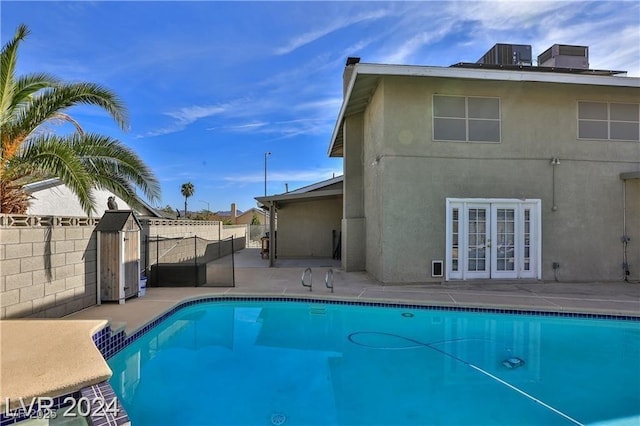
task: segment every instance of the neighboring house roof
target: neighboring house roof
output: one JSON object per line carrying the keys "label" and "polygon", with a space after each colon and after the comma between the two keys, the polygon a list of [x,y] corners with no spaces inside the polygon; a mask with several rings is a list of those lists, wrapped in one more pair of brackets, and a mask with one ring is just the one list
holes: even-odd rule
{"label": "neighboring house roof", "polygon": [[375,64],[367,63],[348,63],[353,69],[332,135],[328,154],[332,157],[341,157],[343,153],[343,125],[344,117],[363,112],[366,108],[381,78],[387,76],[395,76],[416,78],[445,78],[475,80],[487,80],[511,82],[535,82],[617,87],[640,87],[640,77],[613,76],[612,73],[621,73],[617,71],[583,70],[579,73],[573,70],[555,69],[551,73],[549,67],[507,67],[503,66],[495,67],[485,65],[478,68],[473,68],[459,64],[449,67]]}
{"label": "neighboring house roof", "polygon": [[279,202],[288,202],[301,201],[313,199],[328,198],[335,197],[343,195],[343,176],[339,176],[327,180],[303,187],[293,191],[264,197],[254,197],[258,202],[267,205],[274,201]]}
{"label": "neighboring house roof", "polygon": [[[28,184],[23,187],[32,197],[29,207],[26,214],[41,215],[66,216],[86,216],[77,198],[65,184],[56,178],[52,178]],[[98,204],[94,211],[97,215],[101,215],[106,208],[106,201],[108,197],[114,195],[110,192],[105,190],[94,190],[93,194]],[[143,208],[135,209],[135,213],[141,216],[148,217],[164,217],[151,206],[142,200],[140,200]],[[116,197],[117,202],[120,209],[128,210],[132,208],[121,199]]]}
{"label": "neighboring house roof", "polygon": [[[232,216],[232,212],[230,211],[218,211],[213,214],[219,217],[230,217]],[[245,213],[242,211],[238,210],[236,213],[236,217],[243,215]]]}

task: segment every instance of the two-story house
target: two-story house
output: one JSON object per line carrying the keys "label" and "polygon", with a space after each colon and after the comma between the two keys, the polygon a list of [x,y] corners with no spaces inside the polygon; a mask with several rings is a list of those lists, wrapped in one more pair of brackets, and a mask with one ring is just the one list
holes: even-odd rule
{"label": "two-story house", "polygon": [[[640,80],[617,71],[592,70],[580,65],[563,66],[556,44],[552,63],[542,67],[519,63],[462,63],[449,67],[412,66],[360,63],[358,58],[348,58],[344,76],[344,98],[330,143],[329,156],[344,158],[344,198],[342,228],[342,263],[346,271],[365,270],[384,283],[483,279],[585,281],[640,280]],[[576,46],[564,46],[566,52],[575,56]]]}

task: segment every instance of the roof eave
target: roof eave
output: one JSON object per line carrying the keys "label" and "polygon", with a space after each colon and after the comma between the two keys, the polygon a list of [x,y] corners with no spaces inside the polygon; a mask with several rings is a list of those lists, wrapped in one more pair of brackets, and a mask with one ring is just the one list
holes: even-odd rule
{"label": "roof eave", "polygon": [[288,193],[263,197],[254,197],[258,202],[266,206],[267,206],[274,202],[295,201],[300,201],[316,199],[329,198],[343,195],[343,189],[337,189],[335,190],[316,191],[303,193],[294,194]]}
{"label": "roof eave", "polygon": [[385,76],[400,76],[454,78],[478,80],[489,80],[521,82],[534,82],[591,85],[600,86],[640,88],[640,78],[635,77],[602,75],[568,74],[549,72],[525,70],[504,70],[446,67],[440,67],[359,63],[355,65],[334,127],[328,152],[329,157],[339,157],[343,156],[342,132],[343,122],[348,108],[358,75],[363,74]]}
{"label": "roof eave", "polygon": [[345,112],[349,102],[353,88],[355,84],[356,79],[360,65],[359,63],[354,65],[353,73],[351,75],[350,80],[343,98],[343,102],[341,106],[337,120],[332,133],[331,141],[330,146],[328,152],[328,157],[339,157],[343,155],[339,155],[334,152],[337,137],[341,130]]}

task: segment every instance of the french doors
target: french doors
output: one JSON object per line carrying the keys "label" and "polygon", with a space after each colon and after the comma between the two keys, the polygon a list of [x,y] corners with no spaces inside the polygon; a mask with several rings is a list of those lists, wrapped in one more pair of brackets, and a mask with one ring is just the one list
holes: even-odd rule
{"label": "french doors", "polygon": [[540,200],[484,199],[447,199],[446,260],[446,279],[488,279],[541,278],[540,257],[540,235],[541,230],[540,219]]}

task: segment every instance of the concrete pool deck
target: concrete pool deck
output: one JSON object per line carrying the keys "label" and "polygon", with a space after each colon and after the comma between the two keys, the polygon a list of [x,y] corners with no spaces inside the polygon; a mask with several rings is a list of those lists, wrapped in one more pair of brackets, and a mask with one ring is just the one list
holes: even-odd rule
{"label": "concrete pool deck", "polygon": [[[124,327],[127,335],[137,330],[184,300],[205,296],[271,296],[403,303],[457,307],[473,307],[560,312],[607,314],[640,317],[640,284],[623,282],[588,283],[536,282],[507,281],[460,282],[401,285],[383,285],[365,273],[357,272],[348,273],[338,269],[336,261],[331,259],[296,260],[292,259],[278,260],[275,268],[268,268],[268,260],[260,259],[259,249],[244,249],[236,254],[236,287],[222,287],[148,288],[145,296],[127,300],[125,304],[103,304],[69,315],[65,319],[110,319],[113,328]],[[308,265],[313,269],[313,292],[301,286],[302,273]],[[331,266],[334,271],[334,294],[324,286],[325,273]]]}

